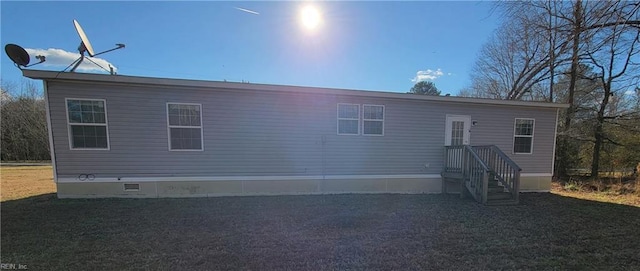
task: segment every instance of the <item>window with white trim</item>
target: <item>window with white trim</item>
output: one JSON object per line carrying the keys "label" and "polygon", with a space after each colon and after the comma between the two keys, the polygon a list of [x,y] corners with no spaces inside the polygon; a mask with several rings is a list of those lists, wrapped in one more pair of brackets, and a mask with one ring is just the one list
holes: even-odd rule
{"label": "window with white trim", "polygon": [[514,128],[514,136],[513,153],[531,154],[533,150],[532,148],[533,144],[534,130],[534,119],[516,118]]}
{"label": "window with white trim", "polygon": [[384,135],[384,105],[363,105],[363,135]]}
{"label": "window with white trim", "polygon": [[196,151],[203,150],[202,113],[201,104],[174,103],[167,103],[167,116],[169,145],[169,150]]}
{"label": "window with white trim", "polygon": [[100,149],[109,150],[109,145],[106,106],[106,101],[102,99],[72,99],[68,98],[66,99],[68,125],[70,146],[71,149]]}
{"label": "window with white trim", "polygon": [[338,104],[337,108],[338,112],[338,118],[337,116],[338,125],[338,129],[337,133],[340,135],[359,135],[359,126],[360,108],[358,104]]}

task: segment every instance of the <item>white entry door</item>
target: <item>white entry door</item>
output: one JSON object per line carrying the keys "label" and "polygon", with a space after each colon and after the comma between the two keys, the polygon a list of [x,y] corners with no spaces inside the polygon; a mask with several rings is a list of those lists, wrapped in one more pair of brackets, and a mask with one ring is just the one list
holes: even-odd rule
{"label": "white entry door", "polygon": [[471,117],[467,115],[446,115],[445,136],[445,146],[460,145],[470,145],[470,139]]}

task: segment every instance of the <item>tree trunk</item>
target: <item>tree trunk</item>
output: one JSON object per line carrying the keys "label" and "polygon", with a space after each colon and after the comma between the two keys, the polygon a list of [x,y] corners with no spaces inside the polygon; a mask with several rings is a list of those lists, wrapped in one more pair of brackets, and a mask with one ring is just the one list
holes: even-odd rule
{"label": "tree trunk", "polygon": [[570,72],[570,79],[568,93],[568,97],[565,102],[569,104],[565,116],[563,133],[558,138],[558,152],[557,157],[560,163],[557,162],[555,171],[558,176],[566,176],[567,166],[564,162],[568,157],[575,154],[574,150],[570,147],[571,141],[569,137],[569,132],[575,109],[574,104],[574,95],[577,81],[579,61],[580,38],[583,26],[582,17],[582,0],[577,0],[574,4],[573,17],[574,17],[573,28],[573,33],[572,54]]}
{"label": "tree trunk", "polygon": [[595,129],[595,139],[593,152],[592,156],[591,173],[591,178],[594,179],[598,178],[599,167],[600,157],[600,153],[602,146],[604,136],[603,133],[603,128],[602,123],[604,119],[598,116],[598,122]]}
{"label": "tree trunk", "polygon": [[599,167],[600,159],[600,154],[602,146],[604,139],[604,119],[605,110],[608,104],[611,94],[611,89],[612,79],[611,76],[603,86],[604,91],[604,95],[597,114],[596,121],[597,121],[594,133],[595,142],[592,156],[591,173],[591,178],[594,179],[598,178]]}
{"label": "tree trunk", "polygon": [[555,34],[555,29],[554,18],[555,8],[552,12],[552,5],[556,4],[551,0],[549,0],[549,44],[550,54],[549,69],[550,73],[549,96],[549,102],[553,102],[554,90],[554,86],[555,64],[555,43],[556,39]]}
{"label": "tree trunk", "polygon": [[579,62],[579,51],[580,37],[582,30],[582,0],[576,0],[574,8],[574,12],[573,16],[575,21],[574,22],[573,36],[572,53],[572,58],[570,72],[570,76],[569,91],[567,103],[569,103],[569,107],[565,118],[565,131],[569,130],[573,116],[574,110],[574,96],[578,74],[577,73]]}

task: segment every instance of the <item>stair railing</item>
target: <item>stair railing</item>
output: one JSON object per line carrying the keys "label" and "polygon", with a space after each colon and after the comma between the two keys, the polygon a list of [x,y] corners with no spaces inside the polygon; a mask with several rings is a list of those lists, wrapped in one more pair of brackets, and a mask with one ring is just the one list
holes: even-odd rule
{"label": "stair railing", "polygon": [[462,173],[464,185],[474,199],[481,203],[486,204],[488,199],[488,187],[489,177],[491,173],[490,169],[473,148],[468,145],[459,145],[455,146],[445,146],[445,172],[454,173]]}
{"label": "stair railing", "polygon": [[513,199],[518,203],[519,197],[521,168],[495,145],[488,145],[486,146],[473,146],[472,148],[482,161],[484,161],[495,177],[496,180],[511,194]]}
{"label": "stair railing", "polygon": [[444,172],[451,173],[462,173],[463,165],[464,145],[458,145],[454,146],[445,146],[444,167]]}

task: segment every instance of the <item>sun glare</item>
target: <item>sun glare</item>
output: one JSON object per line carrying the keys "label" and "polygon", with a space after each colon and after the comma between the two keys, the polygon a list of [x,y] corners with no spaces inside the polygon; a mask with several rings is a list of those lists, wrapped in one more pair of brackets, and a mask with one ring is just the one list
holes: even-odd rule
{"label": "sun glare", "polygon": [[313,30],[317,28],[321,24],[322,20],[321,14],[317,8],[313,6],[309,5],[307,5],[300,10],[300,20],[303,27],[308,30]]}

